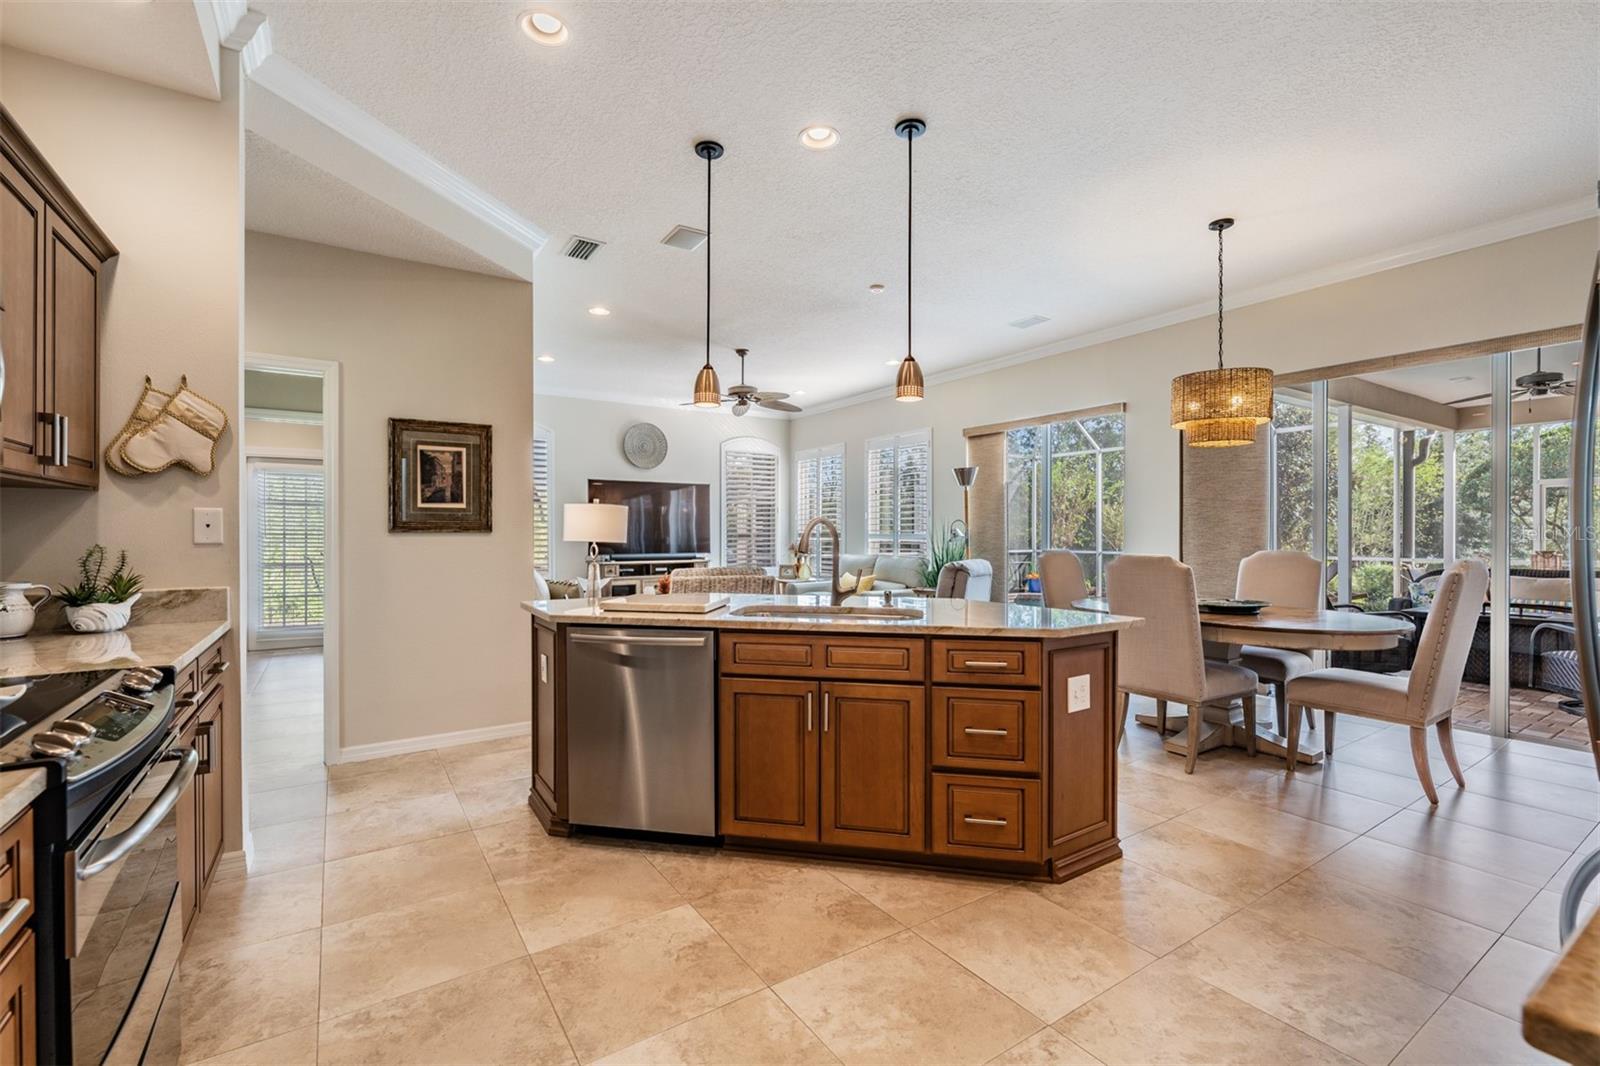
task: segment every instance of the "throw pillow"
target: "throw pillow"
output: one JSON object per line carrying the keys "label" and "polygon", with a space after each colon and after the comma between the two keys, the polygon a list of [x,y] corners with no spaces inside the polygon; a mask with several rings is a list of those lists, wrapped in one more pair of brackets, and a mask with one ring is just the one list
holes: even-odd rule
{"label": "throw pillow", "polygon": [[845,591],[855,590],[857,587],[857,575],[853,573],[846,573],[840,576],[838,583],[840,590]]}
{"label": "throw pillow", "polygon": [[874,575],[863,575],[856,581],[855,590],[860,593],[865,593],[871,590],[874,586],[876,579]]}

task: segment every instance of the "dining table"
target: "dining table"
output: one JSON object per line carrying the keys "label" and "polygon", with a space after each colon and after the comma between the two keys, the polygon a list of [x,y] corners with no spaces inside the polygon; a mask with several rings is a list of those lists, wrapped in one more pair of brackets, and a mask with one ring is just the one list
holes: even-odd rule
{"label": "dining table", "polygon": [[[1308,652],[1389,650],[1414,632],[1413,623],[1399,617],[1359,612],[1267,606],[1252,614],[1198,610],[1204,654],[1207,659],[1237,663],[1244,645]],[[1256,751],[1286,758],[1289,740],[1273,728],[1275,720],[1262,721],[1253,707],[1248,716],[1241,700],[1226,706],[1205,707],[1199,741],[1200,753],[1223,747],[1246,748],[1247,724],[1254,728]],[[1188,755],[1187,712],[1173,708],[1167,713],[1164,746],[1169,753]],[[1306,764],[1319,764],[1324,756],[1321,740],[1302,731],[1296,761]],[[1101,597],[1075,601],[1074,606],[1087,610],[1110,611],[1109,603]],[[1135,720],[1144,727],[1159,728],[1156,714],[1135,714]]]}

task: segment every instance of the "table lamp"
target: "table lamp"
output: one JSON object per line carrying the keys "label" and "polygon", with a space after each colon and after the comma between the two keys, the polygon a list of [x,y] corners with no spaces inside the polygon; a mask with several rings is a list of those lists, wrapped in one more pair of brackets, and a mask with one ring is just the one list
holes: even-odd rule
{"label": "table lamp", "polygon": [[591,606],[598,607],[600,592],[600,575],[598,543],[625,543],[628,538],[628,508],[624,505],[593,503],[568,503],[563,505],[563,540],[569,542],[589,542],[586,598]]}

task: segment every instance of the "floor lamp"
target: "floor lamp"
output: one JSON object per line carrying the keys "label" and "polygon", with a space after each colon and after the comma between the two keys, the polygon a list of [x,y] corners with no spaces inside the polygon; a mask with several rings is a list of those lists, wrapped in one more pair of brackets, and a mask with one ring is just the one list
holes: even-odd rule
{"label": "floor lamp", "polygon": [[963,558],[970,558],[970,488],[974,483],[980,468],[976,466],[953,467],[953,473],[956,480],[963,492],[963,526],[966,531]]}

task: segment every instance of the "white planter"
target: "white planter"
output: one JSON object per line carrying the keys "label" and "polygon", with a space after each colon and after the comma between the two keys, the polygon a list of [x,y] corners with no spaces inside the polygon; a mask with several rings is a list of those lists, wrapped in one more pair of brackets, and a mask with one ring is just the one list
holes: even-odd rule
{"label": "white planter", "polygon": [[75,607],[69,606],[64,609],[72,631],[85,633],[111,632],[123,629],[129,622],[131,610],[142,594],[138,593],[117,604],[101,603]]}

